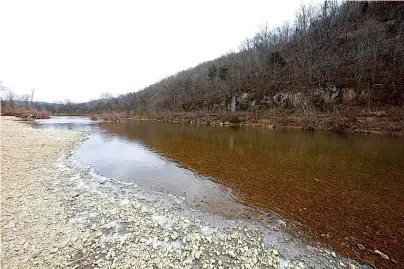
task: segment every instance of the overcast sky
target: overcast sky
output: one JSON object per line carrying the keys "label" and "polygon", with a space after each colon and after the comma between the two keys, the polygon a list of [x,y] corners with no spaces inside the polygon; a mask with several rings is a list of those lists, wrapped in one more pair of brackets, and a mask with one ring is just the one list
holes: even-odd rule
{"label": "overcast sky", "polygon": [[288,0],[272,1],[268,0],[222,1],[215,0],[187,1],[168,0],[154,1],[147,0],[137,1],[68,0],[64,1],[48,0],[0,0],[0,80],[18,94],[28,93],[32,87],[36,88],[35,99],[43,101],[58,101],[67,99],[76,102],[98,98],[101,93],[108,92],[114,95],[138,90],[169,75],[196,65],[201,62],[219,57],[232,49],[236,50],[242,40],[251,36],[266,22],[272,27],[279,26],[285,21],[293,20],[296,9],[303,3],[313,3],[307,0]]}

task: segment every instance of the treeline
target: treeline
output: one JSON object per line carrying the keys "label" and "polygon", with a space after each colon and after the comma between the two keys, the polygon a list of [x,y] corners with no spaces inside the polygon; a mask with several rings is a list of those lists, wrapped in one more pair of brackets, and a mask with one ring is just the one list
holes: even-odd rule
{"label": "treeline", "polygon": [[170,112],[190,112],[201,111],[212,112],[270,108],[275,106],[290,107],[309,107],[320,109],[345,102],[356,106],[381,106],[388,105],[401,106],[404,102],[404,37],[404,3],[375,1],[363,2],[349,2],[327,1],[315,6],[303,6],[297,11],[294,23],[287,23],[274,29],[263,26],[254,36],[243,41],[238,52],[232,52],[219,58],[199,65],[166,78],[140,91],[113,97],[105,93],[100,99],[80,104],[64,103],[47,105],[51,112],[77,114],[92,114],[104,111],[118,111],[127,115],[144,114],[154,115]]}
{"label": "treeline", "polygon": [[3,96],[0,100],[1,115],[8,116],[15,116],[20,117],[26,119],[39,119],[50,118],[50,113],[39,103],[34,102],[35,87],[31,89],[29,94],[24,94],[19,96],[14,93],[11,89],[6,87],[3,83],[3,81],[0,81],[0,94]]}
{"label": "treeline", "polygon": [[[302,6],[297,13],[293,24],[287,23],[273,30],[265,26],[253,37],[245,40],[237,53],[230,53],[215,60],[203,63],[193,68],[180,72],[146,88],[141,91],[120,96],[116,98],[103,98],[78,107],[79,110],[88,113],[106,110],[119,110],[131,114],[197,111],[201,110],[216,111],[232,109],[234,101],[238,110],[246,109],[250,107],[263,108],[278,105],[283,96],[278,93],[299,93],[302,100],[295,102],[295,105],[323,106],[327,100],[317,100],[328,91],[340,92],[336,95],[341,97],[344,89],[358,105],[402,105],[404,98],[403,86],[404,76],[404,30],[404,2],[347,2],[340,4],[336,1],[327,1],[320,5],[314,6]],[[333,102],[341,102],[342,98],[336,98]],[[281,102],[281,105],[288,105],[288,102]]]}

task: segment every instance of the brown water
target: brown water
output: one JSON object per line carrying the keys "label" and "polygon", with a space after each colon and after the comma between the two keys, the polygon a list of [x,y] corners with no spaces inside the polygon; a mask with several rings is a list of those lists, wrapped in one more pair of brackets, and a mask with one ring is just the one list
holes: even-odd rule
{"label": "brown water", "polygon": [[[404,138],[378,135],[337,134],[324,132],[311,132],[221,127],[149,121],[130,121],[126,123],[101,123],[95,124],[81,118],[69,118],[67,125],[65,117],[42,121],[42,129],[51,126],[59,128],[92,130],[93,135],[76,151],[76,156],[88,164],[94,165],[99,174],[127,181],[133,181],[144,187],[184,197],[191,205],[230,217],[248,216],[248,212],[233,199],[233,194],[247,204],[258,207],[269,213],[275,212],[288,219],[293,231],[304,231],[310,238],[328,245],[354,258],[375,262],[378,268],[404,268]],[[385,261],[373,251],[377,249],[391,258]],[[357,244],[361,244],[367,249],[361,250]]]}
{"label": "brown water", "polygon": [[[391,261],[384,261],[372,251],[378,249],[402,265],[404,264],[404,138],[397,137],[345,134],[341,135],[319,132],[309,133],[298,131],[285,131],[242,128],[217,127],[147,121],[133,121],[128,123],[103,123],[99,126],[111,133],[141,142],[167,157],[175,160],[184,167],[191,168],[201,174],[208,176],[230,188],[245,202],[280,214],[299,223],[315,238],[345,253],[368,260],[373,260],[381,267],[395,267],[395,263]],[[360,250],[357,244],[363,244],[368,250]]]}

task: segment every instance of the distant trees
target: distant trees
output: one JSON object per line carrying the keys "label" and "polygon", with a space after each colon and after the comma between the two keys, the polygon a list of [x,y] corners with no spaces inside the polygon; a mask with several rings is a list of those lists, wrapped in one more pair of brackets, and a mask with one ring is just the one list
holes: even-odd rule
{"label": "distant trees", "polygon": [[25,95],[21,95],[20,98],[21,101],[23,105],[25,105],[27,107],[31,106],[30,105],[30,101],[29,103],[30,98],[30,94],[23,94]]}
{"label": "distant trees", "polygon": [[[31,94],[24,94],[19,96],[14,93],[12,89],[6,87],[3,83],[3,81],[0,81],[0,93],[2,95],[1,102],[1,114],[8,116],[15,116],[20,117],[26,119],[32,119],[49,118],[50,114],[42,104],[37,104],[36,103],[34,107],[33,98],[33,93],[31,90]],[[1,93],[5,93],[4,95]]]}

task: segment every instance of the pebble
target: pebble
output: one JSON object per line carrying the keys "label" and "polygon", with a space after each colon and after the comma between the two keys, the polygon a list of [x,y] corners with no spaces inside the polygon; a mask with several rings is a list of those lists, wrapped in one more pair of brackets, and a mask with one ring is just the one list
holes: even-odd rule
{"label": "pebble", "polygon": [[197,251],[194,256],[196,259],[199,259],[201,254],[202,254],[202,251]]}
{"label": "pebble", "polygon": [[384,253],[378,250],[375,250],[375,253],[379,255],[384,259],[388,260],[389,259],[388,255],[387,255]]}
{"label": "pebble", "polygon": [[358,248],[363,251],[367,249],[363,246],[365,245],[360,244],[357,244]]}

